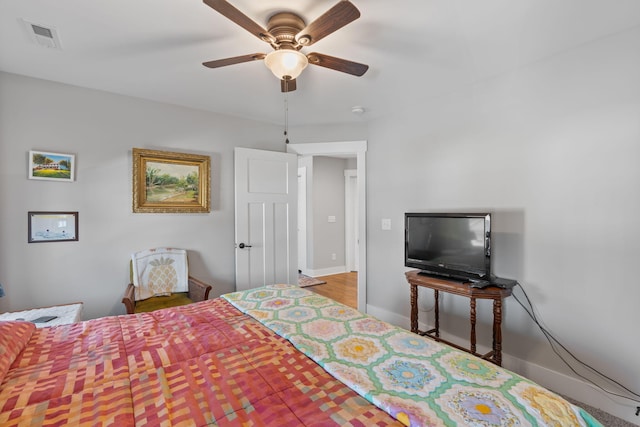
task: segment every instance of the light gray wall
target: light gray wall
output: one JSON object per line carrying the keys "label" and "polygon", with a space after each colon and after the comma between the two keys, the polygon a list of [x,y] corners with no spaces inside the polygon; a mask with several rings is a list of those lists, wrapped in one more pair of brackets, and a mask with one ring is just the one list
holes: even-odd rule
{"label": "light gray wall", "polygon": [[294,144],[299,143],[313,143],[332,142],[359,141],[367,139],[368,125],[366,122],[360,121],[348,124],[322,125],[297,127],[293,123],[289,131],[289,135],[290,143]]}
{"label": "light gray wall", "polygon": [[[313,250],[313,264],[309,267],[315,270],[319,270],[336,267],[345,266],[345,182],[344,173],[347,163],[345,159],[317,156],[313,156],[313,172],[312,179],[313,183],[311,212],[313,216],[313,238],[312,242]],[[328,222],[328,216],[335,216],[335,222]],[[331,254],[336,254],[336,260],[332,259]]]}
{"label": "light gray wall", "polygon": [[[4,73],[0,75],[0,279],[8,296],[0,300],[0,311],[79,301],[84,302],[85,318],[124,313],[121,298],[128,279],[128,258],[132,252],[161,245],[186,248],[189,252],[191,274],[214,283],[214,296],[234,290],[234,241],[233,146],[285,151],[280,127],[243,120]],[[212,211],[208,214],[132,214],[132,164],[131,151],[134,147],[210,155],[212,163]],[[27,243],[27,211],[79,211],[79,242]],[[76,182],[71,183],[27,180],[27,154],[30,149],[77,154]]]}
{"label": "light gray wall", "polygon": [[[518,279],[532,300],[544,325],[580,358],[637,391],[640,387],[638,326],[640,322],[638,274],[640,255],[640,166],[640,28],[593,42],[524,67],[515,72],[479,82],[436,99],[426,98],[408,104],[394,116],[373,122],[368,130],[367,170],[368,242],[367,304],[409,317],[409,289],[403,275],[403,212],[418,210],[494,210],[495,274]],[[567,373],[543,337],[513,297],[506,300],[503,349],[507,354]],[[443,319],[442,328],[467,337],[468,300],[444,295],[444,312],[454,314]],[[384,232],[379,225],[382,218],[392,218],[392,229]],[[490,306],[481,306],[483,324],[488,325]],[[421,303],[426,310],[433,307],[426,295]],[[420,85],[412,85],[418,99]],[[421,321],[432,313],[421,312]]]}

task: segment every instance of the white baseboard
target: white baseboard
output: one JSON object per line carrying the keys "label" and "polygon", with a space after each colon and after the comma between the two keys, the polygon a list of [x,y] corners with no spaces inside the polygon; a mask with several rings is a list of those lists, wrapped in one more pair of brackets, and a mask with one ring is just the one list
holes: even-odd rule
{"label": "white baseboard", "polygon": [[[519,358],[503,353],[502,357],[503,367],[535,382],[555,392],[602,410],[636,425],[640,425],[640,420],[635,415],[637,404],[622,398],[615,398],[584,381]],[[367,304],[367,313],[391,324],[410,330],[410,319],[378,307]],[[460,343],[468,342],[468,338],[449,336],[443,333],[442,337],[453,342]],[[427,330],[433,327],[420,322],[419,326],[420,330]],[[489,348],[478,345],[478,353],[488,352]]]}
{"label": "white baseboard", "polygon": [[346,266],[339,266],[335,267],[331,267],[322,269],[313,269],[315,270],[307,269],[304,274],[306,274],[312,277],[318,277],[323,276],[343,273],[347,272]]}

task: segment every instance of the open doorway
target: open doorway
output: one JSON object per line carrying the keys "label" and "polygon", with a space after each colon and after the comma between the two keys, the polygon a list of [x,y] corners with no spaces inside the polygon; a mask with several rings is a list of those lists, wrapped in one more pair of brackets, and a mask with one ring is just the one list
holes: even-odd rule
{"label": "open doorway", "polygon": [[355,186],[357,179],[356,171],[350,168],[355,167],[355,157],[311,156],[311,158],[300,157],[298,161],[298,231],[298,268],[305,274],[313,277],[324,276],[357,270],[355,248],[357,241],[355,226],[358,220],[353,216],[357,209],[357,190]]}
{"label": "open doorway", "polygon": [[313,156],[309,159],[300,156],[298,164],[298,267],[301,274],[298,284],[312,291],[329,297],[350,307],[357,308],[358,241],[357,230],[357,175],[355,156]]}
{"label": "open doorway", "polygon": [[[341,186],[344,190],[342,202],[343,218],[347,216],[347,192],[351,192],[352,202],[349,208],[354,218],[351,224],[350,241],[349,246],[353,247],[349,260],[344,262],[342,267],[334,272],[330,269],[315,271],[307,260],[314,259],[314,246],[309,243],[313,239],[318,237],[313,234],[313,221],[334,222],[334,214],[329,211],[323,211],[317,207],[314,213],[307,211],[305,225],[307,230],[305,234],[307,239],[306,248],[306,258],[301,265],[305,265],[308,271],[323,274],[323,279],[328,279],[335,274],[350,273],[352,268],[359,273],[349,275],[356,278],[357,308],[361,311],[366,312],[366,214],[365,193],[366,189],[365,174],[366,163],[365,159],[366,147],[366,141],[347,142],[316,143],[306,144],[291,144],[287,146],[287,152],[299,154],[299,168],[305,168],[307,183],[311,180],[314,157],[351,159],[344,169],[351,170],[348,174],[342,171]],[[343,256],[350,252],[347,245],[343,226]],[[337,251],[320,255],[325,256],[338,256]]]}

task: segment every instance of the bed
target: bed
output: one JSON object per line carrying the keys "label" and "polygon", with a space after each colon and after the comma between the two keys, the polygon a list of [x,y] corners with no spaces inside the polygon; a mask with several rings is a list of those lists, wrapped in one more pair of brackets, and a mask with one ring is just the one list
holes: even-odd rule
{"label": "bed", "polygon": [[28,322],[0,322],[0,426],[44,425],[185,426],[225,425],[314,426],[452,426],[601,426],[589,414],[549,391],[513,373],[468,354],[391,325],[296,286],[276,285],[224,295],[220,298],[154,312],[95,319],[74,324],[38,329]]}

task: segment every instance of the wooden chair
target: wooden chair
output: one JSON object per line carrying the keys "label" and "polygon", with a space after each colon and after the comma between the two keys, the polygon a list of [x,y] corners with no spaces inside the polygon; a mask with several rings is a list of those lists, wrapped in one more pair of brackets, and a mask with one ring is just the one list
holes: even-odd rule
{"label": "wooden chair", "polygon": [[188,275],[187,250],[163,247],[146,250],[134,253],[130,262],[130,282],[127,287],[122,301],[128,314],[153,311],[158,309],[183,305],[207,300],[212,286]]}
{"label": "wooden chair", "polygon": [[122,300],[128,314],[147,312],[169,307],[189,304],[195,302],[203,301],[208,299],[212,286],[190,276],[188,280],[189,291],[186,293],[175,293],[168,296],[156,296],[140,301],[136,301],[134,295],[135,290],[133,283],[129,283],[126,289]]}

